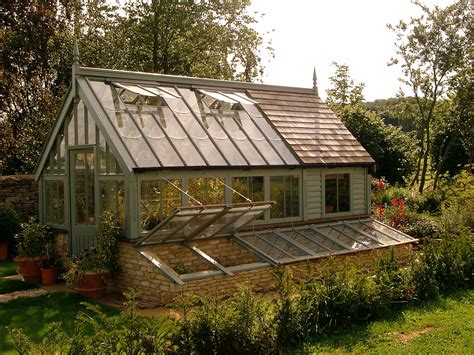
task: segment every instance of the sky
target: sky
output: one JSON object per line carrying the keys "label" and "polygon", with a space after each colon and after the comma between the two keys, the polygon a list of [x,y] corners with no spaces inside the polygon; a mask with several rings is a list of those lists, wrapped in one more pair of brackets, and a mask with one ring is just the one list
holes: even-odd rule
{"label": "sky", "polygon": [[[371,101],[395,96],[401,85],[398,79],[402,74],[399,66],[386,66],[391,57],[395,55],[395,34],[386,27],[387,23],[396,24],[402,19],[407,20],[413,16],[420,16],[421,10],[409,0],[293,0],[289,1],[273,0],[253,0],[250,12],[256,11],[263,16],[254,27],[262,34],[271,31],[263,36],[266,40],[270,39],[276,57],[264,56],[265,73],[261,80],[267,84],[303,87],[312,87],[313,67],[317,70],[319,95],[326,99],[326,91],[329,87],[329,78],[334,72],[333,62],[349,65],[352,79],[357,83],[365,83],[364,95],[367,101]],[[453,0],[424,0],[423,3],[431,6],[436,5],[443,7],[454,2]]]}

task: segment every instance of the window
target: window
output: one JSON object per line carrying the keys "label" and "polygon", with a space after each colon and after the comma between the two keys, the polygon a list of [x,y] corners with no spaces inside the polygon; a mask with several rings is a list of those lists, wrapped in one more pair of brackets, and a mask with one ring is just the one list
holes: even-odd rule
{"label": "window", "polygon": [[64,180],[44,180],[44,217],[45,223],[49,223],[58,225],[62,225],[65,223],[64,206]]}
{"label": "window", "polygon": [[197,201],[204,205],[221,204],[225,204],[225,179],[222,177],[218,178],[197,178],[189,179],[188,184],[188,194],[196,200],[189,198],[189,205],[194,206],[200,205]]}
{"label": "window", "polygon": [[247,197],[252,201],[264,201],[264,180],[263,176],[252,176],[248,177],[232,177],[232,188],[239,193],[233,192],[232,195],[232,203],[248,202],[243,196]]}
{"label": "window", "polygon": [[325,176],[325,213],[330,214],[328,213],[346,212],[350,211],[350,178],[349,174],[329,174]]}
{"label": "window", "polygon": [[181,179],[174,179],[172,180],[158,180],[142,181],[140,185],[140,209],[141,221],[140,225],[142,231],[147,231],[152,229],[168,216],[170,215],[173,210],[181,206],[182,206],[181,195]]}
{"label": "window", "polygon": [[299,180],[298,176],[270,176],[270,199],[275,202],[271,210],[270,216],[272,219],[281,218],[295,217],[299,216]]}
{"label": "window", "polygon": [[99,180],[100,196],[100,212],[107,211],[113,212],[116,217],[119,223],[122,228],[126,227],[125,226],[125,192],[124,181],[120,179],[121,180],[112,179],[114,180]]}

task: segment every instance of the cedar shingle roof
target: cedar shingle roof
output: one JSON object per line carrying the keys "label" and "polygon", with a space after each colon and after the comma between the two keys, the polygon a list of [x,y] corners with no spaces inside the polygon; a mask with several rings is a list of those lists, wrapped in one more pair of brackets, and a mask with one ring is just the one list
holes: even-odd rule
{"label": "cedar shingle roof", "polygon": [[368,164],[375,163],[373,159],[354,137],[329,107],[314,94],[253,90],[248,90],[249,94],[257,101],[259,106],[302,161],[306,164]]}

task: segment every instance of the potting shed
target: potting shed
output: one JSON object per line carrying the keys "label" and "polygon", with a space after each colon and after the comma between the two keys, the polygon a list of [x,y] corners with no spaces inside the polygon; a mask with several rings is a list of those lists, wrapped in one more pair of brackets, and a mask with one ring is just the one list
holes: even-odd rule
{"label": "potting shed", "polygon": [[166,302],[183,289],[203,294],[217,289],[232,290],[239,282],[249,282],[258,289],[265,289],[271,281],[271,267],[284,264],[296,266],[331,255],[370,259],[377,250],[392,247],[407,251],[413,238],[370,218],[370,169],[374,161],[317,94],[316,77],[312,89],[81,67],[76,52],[71,86],[64,99],[36,169],[36,177],[40,185],[40,219],[56,231],[58,243],[70,254],[77,254],[94,244],[96,225],[103,210],[113,211],[123,227],[123,237],[119,244],[120,272],[114,276],[113,286],[116,290],[137,289],[145,300]]}

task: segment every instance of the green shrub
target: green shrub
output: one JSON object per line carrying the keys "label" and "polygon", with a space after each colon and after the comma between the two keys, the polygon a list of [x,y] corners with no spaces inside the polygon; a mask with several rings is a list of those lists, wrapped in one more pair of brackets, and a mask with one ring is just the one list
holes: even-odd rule
{"label": "green shrub", "polygon": [[468,232],[457,236],[444,236],[439,240],[427,240],[420,253],[418,259],[414,261],[412,268],[413,277],[413,281],[418,298],[423,299],[435,297],[441,292],[467,286],[474,285],[473,279],[474,265],[474,237],[472,233]]}
{"label": "green shrub", "polygon": [[0,242],[6,243],[10,243],[14,241],[14,235],[19,231],[20,227],[20,221],[18,216],[15,210],[9,206],[5,204],[0,204]]}
{"label": "green shrub", "polygon": [[178,322],[179,330],[173,340],[177,352],[187,354],[193,353],[204,354],[245,354],[270,353],[275,351],[272,319],[270,318],[269,303],[258,297],[246,286],[229,298],[215,297],[201,299],[194,297],[180,296],[175,305],[178,311],[183,314],[183,318]]}
{"label": "green shrub", "polygon": [[15,236],[18,250],[18,256],[24,258],[30,258],[38,256],[43,256],[47,254],[47,250],[54,241],[53,236],[48,227],[35,221],[35,218],[31,217],[27,222],[21,224],[21,231]]}
{"label": "green shrub", "polygon": [[408,208],[415,212],[420,213],[429,213],[435,215],[440,214],[441,210],[442,203],[445,198],[444,194],[440,191],[426,191],[422,193],[412,193],[407,196],[406,200],[406,204]]}
{"label": "green shrub", "polygon": [[41,343],[35,345],[21,329],[9,329],[15,350],[21,354],[28,354],[32,353],[45,354],[51,353],[82,354],[158,354],[169,353],[172,349],[170,340],[176,328],[173,320],[165,317],[149,318],[138,315],[136,311],[135,295],[129,295],[126,308],[119,315],[107,316],[98,306],[83,302],[88,311],[79,313],[76,320],[76,326],[72,335],[65,334],[60,323],[52,323],[48,332]]}
{"label": "green shrub", "polygon": [[370,278],[358,268],[345,266],[340,270],[338,270],[332,258],[322,268],[321,273],[317,276],[310,276],[301,287],[298,308],[301,315],[301,327],[302,331],[305,336],[314,336],[320,333],[331,331],[335,329],[347,326],[354,322],[358,322],[368,320],[374,314],[372,307],[377,297],[376,293],[377,289],[374,280]]}
{"label": "green shrub", "polygon": [[285,349],[295,346],[301,339],[302,332],[300,328],[301,322],[301,313],[298,308],[298,296],[296,292],[296,286],[290,269],[285,268],[275,270],[274,276],[276,280],[276,289],[278,296],[273,302],[274,304],[274,308],[273,321],[275,326],[276,340],[276,345],[278,349]]}

